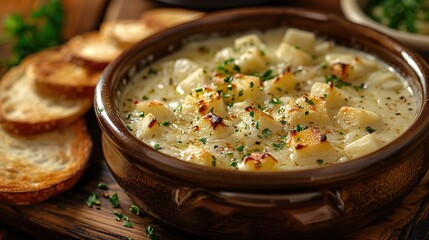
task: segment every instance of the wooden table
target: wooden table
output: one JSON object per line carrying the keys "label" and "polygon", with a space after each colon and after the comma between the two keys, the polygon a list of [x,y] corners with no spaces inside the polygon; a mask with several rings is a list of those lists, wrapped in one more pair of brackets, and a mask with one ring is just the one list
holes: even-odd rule
{"label": "wooden table", "polygon": [[[145,231],[148,226],[153,227],[160,239],[192,239],[185,234],[170,230],[143,212],[139,217],[128,209],[134,203],[120,188],[111,175],[104,161],[100,141],[100,131],[95,119],[94,114],[90,112],[86,115],[94,144],[94,150],[92,154],[90,167],[80,182],[67,192],[38,205],[15,207],[0,204],[0,222],[5,225],[0,225],[0,239],[26,239],[30,238],[51,239],[126,239],[130,238],[137,239],[148,239]],[[389,214],[366,227],[347,236],[338,236],[343,239],[429,239],[429,225],[429,176],[427,176],[415,190],[405,199],[401,205]],[[111,0],[111,6],[105,15],[106,19],[129,18],[137,17],[143,10],[166,5],[155,2],[136,0]],[[302,0],[304,1],[277,1],[273,3],[283,5],[314,8],[336,13],[340,12],[338,0],[320,1]],[[89,208],[84,202],[91,192],[95,192],[99,197],[107,192],[110,196],[117,193],[120,201],[120,207],[112,208],[107,198],[100,197],[102,206]],[[123,221],[115,220],[114,210],[127,216],[134,227],[130,228],[123,226]],[[97,188],[97,184],[101,182],[108,184],[109,189],[105,191]],[[8,230],[12,228],[16,230]]]}

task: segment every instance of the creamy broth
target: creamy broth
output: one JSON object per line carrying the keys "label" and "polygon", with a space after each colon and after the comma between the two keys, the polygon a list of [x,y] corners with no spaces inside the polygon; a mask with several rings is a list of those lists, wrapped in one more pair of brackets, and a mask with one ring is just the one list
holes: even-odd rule
{"label": "creamy broth", "polygon": [[325,166],[346,161],[366,155],[386,145],[406,130],[416,116],[416,103],[408,83],[393,69],[375,57],[359,51],[337,45],[333,42],[317,38],[313,33],[291,28],[261,32],[257,31],[226,37],[214,37],[208,40],[191,42],[180,50],[150,65],[135,76],[127,85],[121,99],[120,112],[124,123],[133,134],[147,144],[164,153],[192,163],[225,169],[251,171],[267,171],[290,170]]}

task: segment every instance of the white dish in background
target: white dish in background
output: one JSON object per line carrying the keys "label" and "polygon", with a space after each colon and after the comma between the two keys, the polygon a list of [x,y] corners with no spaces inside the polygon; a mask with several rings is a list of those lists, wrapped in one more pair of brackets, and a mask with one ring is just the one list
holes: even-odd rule
{"label": "white dish in background", "polygon": [[363,6],[366,4],[367,0],[341,0],[340,2],[342,11],[344,15],[347,19],[356,23],[370,27],[386,34],[417,50],[429,52],[429,35],[415,34],[393,29],[379,23],[371,19],[363,10]]}

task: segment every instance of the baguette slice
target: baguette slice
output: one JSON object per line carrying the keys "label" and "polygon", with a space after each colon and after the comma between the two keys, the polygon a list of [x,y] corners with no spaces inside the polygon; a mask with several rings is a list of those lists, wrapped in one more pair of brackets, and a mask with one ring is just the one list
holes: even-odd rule
{"label": "baguette slice", "polygon": [[66,61],[62,55],[60,56],[54,56],[50,58],[43,59],[37,63],[33,64],[30,70],[35,76],[35,83],[38,89],[47,94],[54,95],[60,93],[68,98],[87,97],[93,97],[95,86],[101,74],[100,70],[96,72],[90,70],[85,67]]}
{"label": "baguette slice", "polygon": [[142,14],[141,18],[144,24],[150,28],[158,31],[166,28],[193,20],[200,18],[204,15],[204,12],[178,8],[158,8],[156,9],[148,10]]}
{"label": "baguette slice", "polygon": [[64,128],[40,134],[28,136],[20,136],[12,135],[0,128],[0,202],[15,205],[26,205],[38,203],[69,189],[77,182],[87,168],[92,148],[92,141],[87,131],[84,118],[83,118]]}
{"label": "baguette slice", "polygon": [[42,132],[67,125],[78,119],[90,109],[92,104],[92,98],[72,99],[65,99],[60,93],[56,96],[43,95],[36,87],[34,74],[29,71],[31,65],[43,59],[48,55],[50,50],[46,50],[29,56],[22,63],[5,74],[0,83],[0,123],[6,131],[16,134],[33,134]]}
{"label": "baguette slice", "polygon": [[140,20],[116,20],[112,21],[104,22],[100,28],[100,33],[103,37],[111,40],[117,44],[120,47],[125,49],[156,32],[156,30],[150,27],[145,24]]}
{"label": "baguette slice", "polygon": [[69,57],[71,61],[79,65],[88,67],[96,71],[100,71],[104,69],[108,64],[121,54],[123,50],[119,47],[112,41],[103,37],[98,31],[93,31],[78,35],[69,40],[65,45],[64,50],[65,54]]}

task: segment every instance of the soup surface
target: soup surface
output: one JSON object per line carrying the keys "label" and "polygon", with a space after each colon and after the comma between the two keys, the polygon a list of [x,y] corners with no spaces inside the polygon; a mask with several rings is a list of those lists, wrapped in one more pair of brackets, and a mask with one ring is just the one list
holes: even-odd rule
{"label": "soup surface", "polygon": [[155,62],[137,74],[127,85],[120,100],[120,113],[127,128],[143,142],[164,153],[192,163],[225,169],[251,171],[267,171],[290,170],[326,166],[354,159],[377,150],[393,140],[406,130],[416,116],[416,103],[408,83],[393,69],[373,56],[360,51],[336,45],[333,41],[317,38],[313,33],[293,28],[283,28],[262,32],[256,31],[225,37],[214,36],[208,40],[191,42],[177,52]]}

